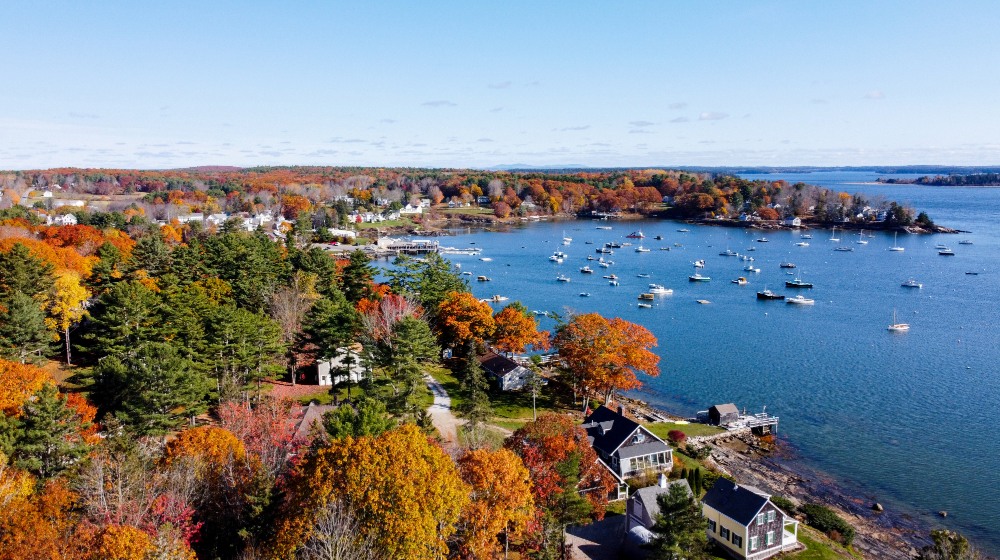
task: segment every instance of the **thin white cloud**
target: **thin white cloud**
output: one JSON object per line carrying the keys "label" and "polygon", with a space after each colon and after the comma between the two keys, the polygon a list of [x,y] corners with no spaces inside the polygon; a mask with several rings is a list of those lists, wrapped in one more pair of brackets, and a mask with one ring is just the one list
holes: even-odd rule
{"label": "thin white cloud", "polygon": [[719,112],[703,112],[699,114],[698,121],[708,121],[721,120],[726,118],[729,116],[727,113]]}
{"label": "thin white cloud", "polygon": [[493,89],[505,89],[509,88],[513,83],[509,81],[502,81],[504,82],[492,83],[488,84],[488,88]]}
{"label": "thin white cloud", "polygon": [[421,103],[422,106],[431,107],[453,107],[458,105],[451,101],[447,100],[432,100]]}
{"label": "thin white cloud", "polygon": [[633,127],[639,128],[643,127],[647,127],[655,125],[656,123],[650,121],[642,120],[637,120],[635,121],[630,121],[629,124]]}
{"label": "thin white cloud", "polygon": [[688,104],[685,102],[675,102],[670,104],[669,103],[668,108],[672,110],[677,110],[685,108]]}
{"label": "thin white cloud", "polygon": [[685,117],[681,116],[683,117],[678,117],[671,120],[670,122],[673,123],[684,123],[689,122],[690,119],[687,117]]}
{"label": "thin white cloud", "polygon": [[874,100],[881,100],[885,98],[885,94],[880,90],[874,90],[867,92],[864,96],[865,99]]}
{"label": "thin white cloud", "polygon": [[557,130],[562,131],[581,131],[586,130],[590,128],[590,125],[579,125],[581,126],[577,126],[565,127]]}
{"label": "thin white cloud", "polygon": [[492,109],[489,111],[492,113],[497,113],[502,111],[505,109],[502,107],[496,107]]}
{"label": "thin white cloud", "polygon": [[645,129],[633,129],[628,131],[629,134],[652,134],[655,132]]}

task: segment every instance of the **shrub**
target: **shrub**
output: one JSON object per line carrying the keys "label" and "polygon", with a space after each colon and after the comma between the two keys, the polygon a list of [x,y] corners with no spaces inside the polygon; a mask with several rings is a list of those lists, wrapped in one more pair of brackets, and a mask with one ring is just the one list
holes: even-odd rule
{"label": "shrub", "polygon": [[790,500],[782,496],[771,496],[771,502],[780,509],[784,512],[790,515],[794,515],[797,509],[794,503]]}
{"label": "shrub", "polygon": [[700,461],[708,458],[711,453],[712,448],[709,446],[696,447],[690,444],[685,445],[684,454],[696,460]]}
{"label": "shrub", "polygon": [[670,430],[667,435],[670,442],[676,445],[678,445],[686,441],[687,435],[683,431],[677,430]]}
{"label": "shrub", "polygon": [[832,510],[830,508],[817,504],[805,504],[798,509],[806,516],[807,524],[825,533],[831,538],[839,542],[845,546],[849,546],[853,540],[855,533],[854,528]]}

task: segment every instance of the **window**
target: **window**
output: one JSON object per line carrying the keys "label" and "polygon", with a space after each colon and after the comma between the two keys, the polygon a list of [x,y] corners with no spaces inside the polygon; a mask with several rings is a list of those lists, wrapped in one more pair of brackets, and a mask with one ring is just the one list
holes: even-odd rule
{"label": "window", "polygon": [[775,519],[775,510],[769,510],[766,515],[766,521],[769,523],[774,521]]}
{"label": "window", "polygon": [[766,533],[765,540],[765,544],[766,546],[770,546],[774,544],[774,531],[769,531]]}
{"label": "window", "polygon": [[734,533],[732,536],[732,544],[738,548],[742,548],[743,539],[742,536],[740,536]]}
{"label": "window", "polygon": [[759,537],[755,536],[751,536],[749,540],[749,550],[752,551],[757,549],[759,544]]}
{"label": "window", "polygon": [[765,521],[765,516],[762,512],[756,516],[756,524],[759,526],[763,525]]}
{"label": "window", "polygon": [[729,529],[728,529],[724,527],[720,527],[719,534],[722,539],[727,540],[729,539],[730,533]]}
{"label": "window", "polygon": [[632,443],[636,444],[644,442],[646,438],[644,434],[641,432],[637,432],[633,438]]}
{"label": "window", "polygon": [[715,533],[717,524],[714,520],[708,520],[708,528],[711,533]]}

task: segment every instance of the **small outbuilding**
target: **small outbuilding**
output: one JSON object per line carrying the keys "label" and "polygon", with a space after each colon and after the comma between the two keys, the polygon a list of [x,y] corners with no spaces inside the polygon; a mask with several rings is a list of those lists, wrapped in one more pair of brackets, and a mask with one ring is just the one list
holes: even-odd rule
{"label": "small outbuilding", "polygon": [[501,391],[510,391],[523,389],[527,386],[533,374],[531,370],[519,364],[513,360],[495,352],[491,351],[477,357],[485,373],[492,378]]}
{"label": "small outbuilding", "polygon": [[739,410],[734,403],[723,404],[715,405],[709,408],[709,420],[711,424],[722,426],[738,420],[740,416]]}

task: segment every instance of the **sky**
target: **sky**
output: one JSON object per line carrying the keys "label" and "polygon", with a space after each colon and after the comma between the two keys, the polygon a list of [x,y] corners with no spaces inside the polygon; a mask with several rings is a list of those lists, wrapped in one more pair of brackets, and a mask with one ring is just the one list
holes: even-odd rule
{"label": "sky", "polygon": [[34,0],[0,5],[0,67],[6,82],[0,88],[0,170],[60,167],[175,168],[202,165],[339,165],[440,167],[488,167],[500,165],[626,167],[849,165],[1000,165],[1000,1],[690,1],[378,1],[65,1]]}

